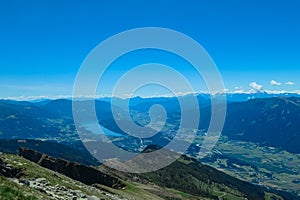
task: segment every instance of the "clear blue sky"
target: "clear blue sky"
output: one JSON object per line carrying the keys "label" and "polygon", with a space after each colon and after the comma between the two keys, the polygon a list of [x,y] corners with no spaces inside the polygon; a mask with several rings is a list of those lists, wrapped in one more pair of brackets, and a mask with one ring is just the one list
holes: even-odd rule
{"label": "clear blue sky", "polygon": [[[24,1],[0,1],[0,98],[24,96],[48,96],[71,95],[73,82],[77,72],[83,60],[96,45],[105,39],[119,32],[134,28],[151,26],[168,28],[176,30],[188,35],[200,43],[209,53],[217,65],[224,79],[225,87],[232,91],[239,86],[248,91],[250,82],[255,82],[267,90],[284,90],[291,91],[299,89],[300,65],[300,1],[295,0],[279,1],[238,0],[234,1],[209,0],[179,1],[175,0],[129,1],[100,0],[90,1],[62,0]],[[293,82],[295,85],[287,85],[286,82]],[[275,81],[272,87],[271,80]]]}

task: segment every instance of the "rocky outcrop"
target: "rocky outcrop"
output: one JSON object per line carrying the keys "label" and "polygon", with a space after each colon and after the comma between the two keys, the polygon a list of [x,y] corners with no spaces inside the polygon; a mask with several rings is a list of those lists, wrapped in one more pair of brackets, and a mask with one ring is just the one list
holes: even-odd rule
{"label": "rocky outcrop", "polygon": [[17,177],[17,178],[23,175],[22,169],[18,168],[16,168],[6,163],[0,158],[0,175],[10,178],[12,178]]}
{"label": "rocky outcrop", "polygon": [[33,150],[25,148],[19,148],[20,157],[21,156],[27,159],[40,165],[41,166],[49,169],[63,174],[73,179],[81,182],[88,185],[99,184],[114,188],[122,188],[126,186],[117,178],[110,175],[104,173],[92,167],[87,166],[77,163],[68,161],[63,159],[55,158],[49,156]]}
{"label": "rocky outcrop", "polygon": [[[89,195],[84,192],[85,191],[78,190],[74,190],[58,184],[52,185],[47,179],[43,178],[32,178],[28,180],[26,179],[19,179],[14,178],[12,181],[22,186],[28,186],[42,193],[51,199],[62,200],[75,200],[73,199],[89,200],[93,199],[94,200],[100,200],[98,197]],[[102,192],[100,193],[104,196],[110,197],[110,199],[117,199],[111,194],[110,194]],[[87,186],[85,187],[89,187],[91,186]],[[84,188],[87,189],[89,188]]]}

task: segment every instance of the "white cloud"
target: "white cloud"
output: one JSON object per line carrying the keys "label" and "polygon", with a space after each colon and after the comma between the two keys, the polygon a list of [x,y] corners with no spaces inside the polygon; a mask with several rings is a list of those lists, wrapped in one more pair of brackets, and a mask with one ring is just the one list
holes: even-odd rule
{"label": "white cloud", "polygon": [[288,91],[284,90],[266,90],[264,91],[268,94],[285,94],[290,93]]}
{"label": "white cloud", "polygon": [[255,82],[251,82],[249,85],[252,90],[261,91],[263,90],[263,86]]}
{"label": "white cloud", "polygon": [[281,84],[281,83],[274,80],[271,80],[270,83],[272,86],[280,86]]}
{"label": "white cloud", "polygon": [[284,84],[288,85],[292,85],[291,86],[295,84],[294,82],[290,81],[289,81]]}
{"label": "white cloud", "polygon": [[300,95],[300,90],[296,90],[291,93],[294,93]]}
{"label": "white cloud", "polygon": [[231,93],[239,94],[240,93],[244,93],[245,92],[242,87],[239,87],[237,86],[233,89],[235,90]]}

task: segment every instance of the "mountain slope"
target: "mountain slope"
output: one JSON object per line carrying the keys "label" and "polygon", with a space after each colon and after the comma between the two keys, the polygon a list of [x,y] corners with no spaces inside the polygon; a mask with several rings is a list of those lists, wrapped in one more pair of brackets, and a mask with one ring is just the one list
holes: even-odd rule
{"label": "mountain slope", "polygon": [[0,138],[34,138],[39,137],[42,135],[53,135],[59,131],[58,127],[53,126],[45,120],[45,118],[49,119],[53,119],[51,115],[46,111],[42,110],[36,106],[30,105],[17,105],[4,103],[0,103]]}
{"label": "mountain slope", "polygon": [[[273,195],[275,199],[281,199],[277,195],[269,194],[265,188],[248,183],[235,178],[213,168],[202,164],[198,161],[192,158],[183,155],[178,159],[172,163],[170,165],[156,171],[146,173],[138,174],[125,173],[110,169],[104,165],[100,166],[100,169],[118,176],[124,179],[128,179],[132,181],[137,181],[144,183],[154,183],[161,187],[175,189],[184,193],[194,195],[202,199],[246,199],[265,199],[267,195]],[[129,166],[134,166],[134,163],[139,163],[139,160],[149,164],[154,161],[146,159],[150,158],[146,154],[155,151],[160,148],[154,145],[149,145],[144,151],[145,154],[138,155],[136,161],[129,161]],[[162,154],[170,156],[174,156],[175,154],[165,149]],[[126,165],[127,162],[119,165]],[[160,157],[159,155],[155,155],[156,157]]]}
{"label": "mountain slope", "polygon": [[[98,168],[101,172],[109,175],[106,177],[114,176],[118,177],[126,185],[124,190],[120,190],[97,184],[93,186],[101,190],[104,189],[109,191],[109,194],[116,195],[120,198],[131,199],[141,199],[141,195],[146,199],[216,199],[219,197],[233,199],[243,199],[246,197],[249,199],[265,199],[265,196],[273,196],[277,199],[282,199],[277,195],[272,194],[261,187],[239,180],[207,166],[203,165],[196,160],[185,156],[183,156],[167,167],[154,172],[139,174],[124,173],[109,169],[103,165]],[[12,166],[16,167],[22,171],[21,175],[17,177],[14,176],[21,185],[25,187],[28,182],[27,181],[35,183],[41,178],[45,178],[47,184],[54,185],[63,181],[57,179],[65,176],[57,174],[54,176],[50,174],[53,172],[44,171],[43,168],[16,156],[0,153],[1,157]],[[65,172],[72,177],[80,177],[79,172],[84,172],[85,167],[81,165],[64,160],[52,158],[46,155],[37,157],[37,153],[30,151],[32,154],[21,154],[42,165],[61,172]],[[61,144],[56,144],[56,155],[62,155],[61,153],[67,155],[77,150],[71,150],[62,146]],[[68,179],[69,185],[64,187],[70,188],[66,191],[73,190],[83,190],[73,185],[73,182]],[[148,146],[143,153],[151,152],[157,149],[157,146]],[[78,161],[80,157],[87,158],[86,155],[78,151],[76,154]],[[46,196],[53,193],[52,189],[48,187],[46,192]],[[45,143],[46,146],[51,147],[47,142],[36,142],[41,146]],[[41,195],[39,191],[33,191],[32,195]],[[18,190],[24,190],[17,185]],[[44,187],[43,183],[36,183]],[[34,140],[30,142],[34,145]],[[27,186],[24,191],[28,190]]]}
{"label": "mountain slope", "polygon": [[[56,172],[43,168],[38,165],[18,156],[9,154],[0,153],[0,199],[24,199],[28,200],[39,199],[59,199],[63,200],[80,199],[92,199],[99,200],[99,198],[108,199],[124,199],[115,194],[105,192],[104,190],[95,188],[81,183]],[[3,171],[9,172],[12,171],[18,171],[18,174],[8,173],[3,173]]]}
{"label": "mountain slope", "polygon": [[[275,97],[277,98],[255,99],[244,102],[232,103],[228,104],[227,114],[224,128],[222,133],[232,139],[247,141],[257,142],[264,145],[279,147],[294,153],[300,153],[300,117],[300,98],[294,97]],[[72,118],[72,102],[69,100],[54,100],[40,106],[28,103],[23,103],[19,104],[15,103],[0,102],[0,138],[6,139],[17,138],[44,138],[56,140],[63,139],[67,141],[78,138]],[[102,125],[113,131],[122,133],[114,121],[111,112],[111,104],[103,101],[96,101],[96,110]],[[132,107],[134,115],[144,119],[140,119],[134,120],[144,122],[148,120],[147,115],[148,110],[152,104],[160,103],[159,98],[136,104]],[[177,104],[174,99],[170,98],[170,103],[165,97],[161,103],[166,106],[168,110],[168,116],[167,123],[177,125],[180,115],[178,112]],[[201,120],[199,128],[206,130],[209,123],[210,117],[210,106],[201,108]],[[116,107],[120,115],[120,120],[122,120],[122,109]],[[176,105],[172,106],[168,105],[172,102]],[[195,112],[191,110],[188,112]]]}
{"label": "mountain slope", "polygon": [[[236,188],[227,188],[221,185],[219,186],[225,189],[219,192],[219,188],[212,184],[205,187],[212,187],[214,190],[208,190],[205,192],[198,189],[190,194],[188,191],[183,188],[179,188],[179,190],[166,184],[167,180],[166,178],[164,182],[151,181],[148,174],[142,175],[134,181],[127,178],[121,181],[125,184],[125,188],[121,189],[114,188],[100,184],[86,185],[80,182],[71,179],[61,174],[44,168],[34,163],[28,161],[23,158],[18,156],[0,153],[0,167],[7,170],[11,169],[15,169],[21,173],[8,175],[0,173],[0,185],[6,185],[10,191],[4,190],[6,196],[11,192],[17,191],[22,196],[26,196],[31,199],[47,199],[51,198],[58,199],[72,199],[76,198],[89,199],[100,199],[98,198],[109,199],[163,199],[215,199],[219,196],[224,196],[237,197],[234,199],[243,199],[244,194],[240,193]],[[69,163],[66,167],[72,166],[75,167],[80,167],[80,165],[73,163]],[[45,163],[53,160],[53,158],[45,157],[43,162]],[[189,187],[186,182],[182,182],[182,187]],[[75,168],[71,173],[77,174]],[[276,195],[272,195],[279,199],[281,199]],[[257,199],[264,199],[264,192],[262,198]],[[185,160],[182,165],[185,166]],[[185,176],[187,172],[182,175]],[[158,183],[156,185],[152,183]]]}
{"label": "mountain slope", "polygon": [[232,139],[256,142],[264,145],[280,147],[290,152],[296,153],[300,153],[300,99],[295,97],[288,98],[281,98],[259,99],[250,100],[246,102],[229,104],[227,113],[226,122],[222,133]]}

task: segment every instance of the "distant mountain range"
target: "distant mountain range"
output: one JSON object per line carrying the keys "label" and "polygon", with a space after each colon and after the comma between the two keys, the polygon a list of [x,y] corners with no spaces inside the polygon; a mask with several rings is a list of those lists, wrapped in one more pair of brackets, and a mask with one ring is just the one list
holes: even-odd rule
{"label": "distant mountain range", "polygon": [[[229,137],[230,139],[255,142],[259,143],[262,145],[279,147],[293,153],[300,153],[300,97],[273,97],[271,98],[258,98],[240,102],[228,102],[227,106],[225,123],[222,134]],[[200,105],[200,114],[201,118],[200,120],[199,129],[207,131],[211,116],[211,109],[210,102],[204,98],[198,98]],[[180,120],[180,108],[178,102],[172,100],[172,105],[170,106],[166,100],[161,103],[165,107],[168,113],[170,123],[176,124],[176,121]],[[146,101],[134,106],[133,109],[143,113],[147,112],[152,105],[159,103],[159,101]],[[222,105],[216,105],[219,110],[224,109]],[[186,112],[195,112],[191,109]]]}
{"label": "distant mountain range", "polygon": [[[262,98],[252,99],[241,102],[229,102],[227,106],[227,113],[225,125],[222,134],[227,136],[231,139],[256,142],[264,145],[280,147],[290,152],[300,153],[300,98],[296,97],[274,97],[270,98]],[[79,139],[74,125],[72,111],[72,102],[69,100],[60,99],[58,100],[53,100],[42,103],[7,101],[0,101],[0,138],[5,139],[20,139],[24,138],[69,141],[73,139]],[[180,110],[179,104],[177,100],[173,98],[156,98],[146,99],[136,98],[131,100],[130,107],[133,112],[140,113],[147,118],[147,113],[150,107],[155,104],[160,104],[166,107],[168,114],[170,123],[177,123]],[[99,121],[107,128],[115,132],[123,133],[118,127],[113,119],[110,102],[106,99],[105,101],[96,101],[95,107],[99,117]],[[204,96],[197,96],[200,105],[201,119],[199,129],[207,129],[210,118],[210,100]],[[122,103],[116,106],[122,116]],[[184,96],[184,101],[189,101],[190,96]],[[190,112],[193,112],[191,104]],[[82,104],[86,103],[83,100]]]}
{"label": "distant mountain range", "polygon": [[[262,98],[283,97],[300,97],[300,90],[292,92],[284,91],[264,91],[232,92],[225,92],[227,93],[222,92],[216,93],[212,95],[206,92],[198,93],[194,94],[190,94],[179,96],[180,97],[192,96],[196,95],[198,97],[208,99],[212,96],[217,97],[221,95],[226,95],[226,97],[229,102],[237,102],[246,101],[250,99]],[[61,99],[63,98],[49,98],[41,97],[43,98],[36,97],[35,99],[17,98],[4,99],[0,99],[0,102],[4,102],[16,104],[29,104],[27,103],[41,104],[39,105],[45,104],[55,99]],[[131,105],[135,105],[145,101],[162,100],[167,100],[167,101],[171,98],[177,98],[169,96],[162,97],[158,96],[148,97],[144,97],[136,96],[131,98]],[[96,100],[110,102],[113,98],[116,105],[119,103],[121,104],[127,99],[116,97],[100,97]],[[71,97],[64,97],[63,99],[70,100],[74,99]],[[82,100],[90,100],[90,98],[79,98]]]}

